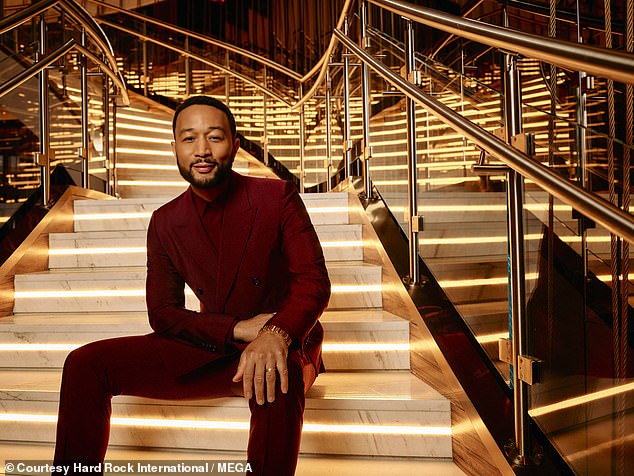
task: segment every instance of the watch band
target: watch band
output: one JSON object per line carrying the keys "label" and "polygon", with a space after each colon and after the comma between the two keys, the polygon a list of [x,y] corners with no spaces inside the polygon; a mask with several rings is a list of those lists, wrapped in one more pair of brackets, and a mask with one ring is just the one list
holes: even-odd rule
{"label": "watch band", "polygon": [[283,338],[287,346],[290,346],[292,342],[291,336],[283,329],[276,325],[272,324],[266,324],[258,331],[258,336],[266,332],[275,334]]}

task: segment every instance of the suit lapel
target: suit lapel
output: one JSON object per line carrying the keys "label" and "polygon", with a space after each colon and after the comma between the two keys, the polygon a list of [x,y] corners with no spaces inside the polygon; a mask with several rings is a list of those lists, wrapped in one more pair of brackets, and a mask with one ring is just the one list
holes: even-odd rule
{"label": "suit lapel", "polygon": [[231,187],[224,212],[223,223],[219,251],[219,258],[218,281],[216,301],[220,308],[224,308],[227,298],[233,287],[239,267],[243,258],[257,212],[257,207],[251,206],[245,181],[241,176],[233,173]]}

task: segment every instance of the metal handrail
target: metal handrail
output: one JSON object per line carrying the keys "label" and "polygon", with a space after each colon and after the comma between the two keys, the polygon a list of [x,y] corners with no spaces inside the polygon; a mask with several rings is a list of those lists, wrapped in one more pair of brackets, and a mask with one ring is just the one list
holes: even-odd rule
{"label": "metal handrail", "polygon": [[[123,104],[128,106],[130,102],[123,77],[118,67],[111,44],[101,28],[83,8],[73,0],[42,0],[0,21],[0,34],[5,33],[44,13],[51,8],[57,7],[67,14],[85,30],[91,40],[95,42],[107,59],[107,63],[101,60],[84,48],[82,52],[92,60],[99,64],[104,72],[110,77],[119,88]],[[79,50],[79,44],[75,43],[67,52],[74,48]],[[28,75],[30,68],[23,73]],[[12,89],[18,86],[13,86]]]}
{"label": "metal handrail", "polygon": [[[226,50],[249,58],[266,66],[281,72],[296,80],[301,80],[303,76],[293,70],[274,61],[252,52],[219,40],[179,27],[178,28],[168,23],[131,11],[97,0],[89,0],[91,3],[105,7],[125,14],[132,17],[161,27],[171,31],[185,35],[222,48]],[[109,24],[101,18],[96,20],[105,24]]]}
{"label": "metal handrail", "polygon": [[209,59],[179,47],[151,37],[106,20],[101,20],[102,24],[106,25],[142,39],[179,53],[217,69],[225,73],[233,76],[256,88],[257,89],[290,107],[291,104],[281,96],[262,85],[256,81],[234,71],[227,67],[214,62]]}
{"label": "metal handrail", "polygon": [[0,87],[0,98],[7,94],[38,74],[44,69],[47,68],[77,46],[77,43],[75,39],[70,39],[63,45],[36,63],[4,82]]}
{"label": "metal handrail", "polygon": [[625,83],[634,84],[634,56],[613,50],[574,43],[567,41],[543,37],[456,16],[397,0],[367,0],[372,3],[398,15],[454,35],[488,45],[513,54],[518,54],[554,64],[560,67],[574,71],[583,71],[589,74]]}
{"label": "metal handrail", "polygon": [[470,121],[435,99],[426,95],[416,86],[400,77],[380,62],[364,51],[338,29],[333,32],[342,44],[376,72],[406,95],[420,104],[436,116],[447,125],[464,135],[487,152],[498,158],[507,165],[529,179],[548,192],[576,209],[584,215],[601,225],[611,232],[624,238],[630,242],[634,242],[634,217],[610,203],[561,178],[549,168],[534,160],[476,124]]}
{"label": "metal handrail", "polygon": [[61,1],[62,0],[42,0],[42,1],[32,4],[10,16],[0,19],[0,35],[1,35],[19,26],[33,18],[43,13]]}

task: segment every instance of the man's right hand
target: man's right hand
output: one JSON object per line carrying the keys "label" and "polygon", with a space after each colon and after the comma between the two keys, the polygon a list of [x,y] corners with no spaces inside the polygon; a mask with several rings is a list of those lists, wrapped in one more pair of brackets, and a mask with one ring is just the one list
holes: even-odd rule
{"label": "man's right hand", "polygon": [[257,337],[260,330],[276,313],[262,313],[264,314],[259,314],[249,319],[239,321],[235,326],[233,330],[233,338],[236,340],[249,343],[253,341]]}

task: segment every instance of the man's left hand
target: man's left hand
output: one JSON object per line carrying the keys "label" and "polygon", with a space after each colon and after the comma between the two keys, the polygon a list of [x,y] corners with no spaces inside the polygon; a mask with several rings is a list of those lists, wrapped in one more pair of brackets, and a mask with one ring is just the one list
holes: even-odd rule
{"label": "man's left hand", "polygon": [[242,353],[236,374],[233,378],[234,382],[243,381],[244,396],[248,401],[254,394],[258,404],[264,404],[265,393],[268,402],[273,402],[275,398],[275,390],[277,377],[279,373],[281,391],[286,394],[288,390],[288,369],[287,365],[288,347],[284,339],[280,336],[270,332],[263,332],[245,348]]}

